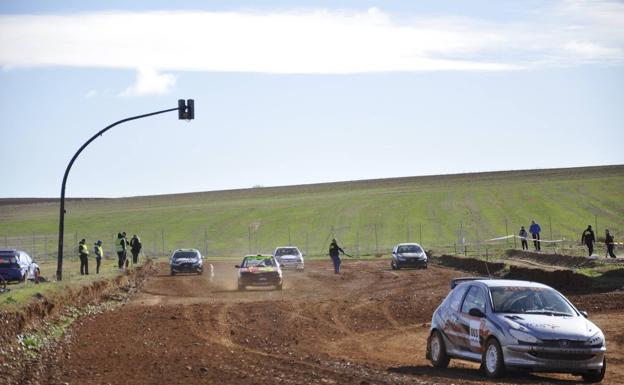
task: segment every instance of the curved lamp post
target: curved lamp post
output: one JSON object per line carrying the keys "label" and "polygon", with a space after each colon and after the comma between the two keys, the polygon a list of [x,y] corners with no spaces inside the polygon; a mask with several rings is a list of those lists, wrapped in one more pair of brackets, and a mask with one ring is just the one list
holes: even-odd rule
{"label": "curved lamp post", "polygon": [[66,184],[69,172],[73,164],[81,152],[94,140],[113,127],[122,123],[168,112],[174,111],[178,111],[178,116],[180,120],[194,120],[194,99],[189,99],[185,101],[181,98],[178,102],[178,107],[135,116],[120,120],[108,126],[97,133],[79,148],[70,161],[65,171],[62,183],[60,202],[59,236],[58,243],[58,253],[56,277],[57,281],[62,281],[64,230],[65,200],[65,194]]}

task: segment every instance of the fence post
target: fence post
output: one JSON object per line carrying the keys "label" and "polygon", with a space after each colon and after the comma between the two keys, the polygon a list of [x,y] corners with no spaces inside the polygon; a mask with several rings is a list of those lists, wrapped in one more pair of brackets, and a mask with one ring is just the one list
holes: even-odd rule
{"label": "fence post", "polygon": [[36,258],[36,253],[35,238],[35,234],[36,233],[32,232],[32,257],[35,258]]}
{"label": "fence post", "polygon": [[208,253],[208,245],[207,232],[207,228],[205,228],[204,231],[204,255],[207,255]]}
{"label": "fence post", "polygon": [[375,244],[376,254],[379,254],[378,242],[377,225],[375,222],[374,226],[375,240]]}
{"label": "fence post", "polygon": [[[508,226],[508,221],[506,217],[505,220],[505,236],[507,236],[509,235]],[[506,247],[509,248],[509,238],[506,238]]]}
{"label": "fence post", "polygon": [[310,232],[306,231],[306,240],[305,249],[306,251],[305,250],[306,255],[309,255],[309,233]]}
{"label": "fence post", "polygon": [[356,230],[356,255],[359,259],[360,255],[359,238],[359,226]]}
{"label": "fence post", "polygon": [[422,245],[422,225],[420,222],[419,227],[419,244]]}
{"label": "fence post", "polygon": [[47,256],[47,235],[44,235],[44,258],[48,257]]}
{"label": "fence post", "polygon": [[[551,242],[552,241],[554,240],[552,230],[552,223],[550,215],[549,218],[549,228]],[[553,248],[554,250],[554,254],[556,254],[556,249],[555,242],[552,242]]]}
{"label": "fence post", "polygon": [[248,253],[251,254],[251,228],[252,227],[248,226]]}
{"label": "fence post", "polygon": [[409,224],[406,224],[406,242],[409,242],[410,240],[410,231]]}
{"label": "fence post", "polygon": [[165,253],[165,239],[164,230],[165,229],[161,230],[162,238],[162,256],[163,256],[167,255]]}
{"label": "fence post", "polygon": [[289,226],[288,227],[288,245],[290,246],[292,245],[291,238],[291,230]]}

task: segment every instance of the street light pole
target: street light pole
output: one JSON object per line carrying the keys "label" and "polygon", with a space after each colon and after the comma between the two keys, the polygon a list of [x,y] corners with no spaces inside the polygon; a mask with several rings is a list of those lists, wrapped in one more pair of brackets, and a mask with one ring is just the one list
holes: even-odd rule
{"label": "street light pole", "polygon": [[194,119],[194,100],[190,99],[185,102],[182,98],[178,102],[178,107],[154,112],[146,114],[131,117],[120,120],[108,126],[97,133],[79,148],[70,161],[65,171],[62,183],[60,202],[59,231],[58,246],[58,253],[56,277],[57,281],[62,281],[64,230],[65,202],[65,196],[66,184],[70,169],[81,152],[94,140],[113,127],[122,123],[168,112],[177,111],[179,119],[184,120],[190,120]]}

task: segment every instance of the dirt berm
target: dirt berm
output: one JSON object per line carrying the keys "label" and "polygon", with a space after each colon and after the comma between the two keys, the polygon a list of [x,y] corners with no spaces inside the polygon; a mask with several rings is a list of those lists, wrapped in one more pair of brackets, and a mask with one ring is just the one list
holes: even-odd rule
{"label": "dirt berm", "polygon": [[[68,286],[66,289],[50,295],[35,294],[30,302],[17,308],[0,310],[0,346],[10,346],[16,343],[16,336],[29,329],[33,329],[45,322],[53,319],[64,312],[68,307],[79,308],[88,304],[97,304],[103,301],[117,298],[122,293],[133,292],[140,288],[143,282],[154,270],[153,263],[149,260],[139,268],[129,270],[113,279],[97,280],[83,286],[75,287]],[[57,283],[44,283],[41,285],[53,285]],[[3,360],[2,354],[0,355],[0,364]]]}
{"label": "dirt berm", "polygon": [[430,256],[430,261],[435,264],[458,269],[466,271],[473,272],[486,276],[491,275],[497,275],[507,266],[502,262],[487,262],[479,259],[467,257],[462,257],[450,255],[433,256]]}

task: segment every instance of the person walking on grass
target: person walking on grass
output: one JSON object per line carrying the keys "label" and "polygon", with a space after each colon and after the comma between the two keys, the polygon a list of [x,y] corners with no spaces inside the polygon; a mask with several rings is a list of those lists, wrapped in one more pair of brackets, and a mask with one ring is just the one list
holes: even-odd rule
{"label": "person walking on grass", "polygon": [[593,256],[593,251],[595,240],[595,236],[591,225],[588,225],[587,229],[583,231],[581,239],[581,243],[587,246],[588,250],[589,256]]}
{"label": "person walking on grass", "polygon": [[521,240],[522,250],[528,250],[528,243],[527,239],[528,235],[526,230],[525,229],[522,225],[519,234],[519,236]]}
{"label": "person walking on grass", "polygon": [[137,264],[138,262],[138,257],[142,247],[142,245],[139,238],[135,233],[129,242],[130,246],[132,255],[132,260],[133,264]]}
{"label": "person walking on grass", "polygon": [[78,249],[80,261],[80,274],[83,275],[88,275],[88,256],[89,252],[87,247],[86,244],[86,240],[82,239],[79,243]]}
{"label": "person walking on grass", "polygon": [[533,220],[532,219],[532,223],[529,229],[529,231],[532,235],[533,240],[535,249],[537,251],[541,251],[540,239],[540,235],[541,229],[538,223],[537,223]]}
{"label": "person walking on grass", "polygon": [[103,255],[102,241],[98,240],[94,245],[94,251],[96,262],[96,274],[99,274],[101,262]]}
{"label": "person walking on grass", "polygon": [[613,236],[607,228],[605,231],[605,242],[607,249],[607,256],[606,254],[605,257],[609,256],[612,258],[617,258],[617,257],[614,253],[614,238]]}
{"label": "person walking on grass", "polygon": [[340,254],[341,253],[348,255],[342,248],[340,248],[335,239],[332,239],[332,240],[329,247],[329,254],[332,260],[334,267],[334,273],[336,274],[340,274],[340,267],[341,263]]}

